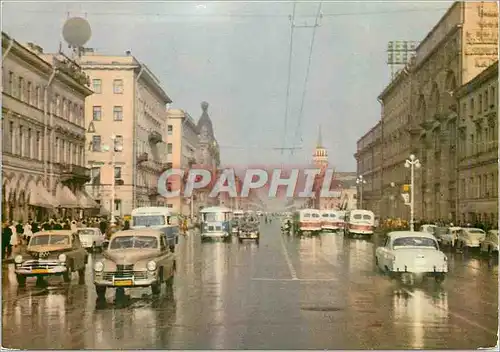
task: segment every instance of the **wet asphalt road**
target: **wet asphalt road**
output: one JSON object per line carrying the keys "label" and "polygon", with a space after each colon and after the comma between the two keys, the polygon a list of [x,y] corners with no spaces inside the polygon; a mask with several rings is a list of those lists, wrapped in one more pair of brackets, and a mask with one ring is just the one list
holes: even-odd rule
{"label": "wet asphalt road", "polygon": [[382,239],[344,239],[342,235],[325,234],[320,237],[299,239],[280,235],[278,221],[270,225],[263,225],[260,246],[253,243],[201,243],[196,234],[180,240],[177,251],[178,272],[172,293],[163,289],[159,298],[153,298],[147,289],[129,291],[130,297],[122,302],[114,302],[114,291],[108,290],[107,305],[96,307],[96,297],[91,276],[92,265],[88,266],[87,284],[79,285],[75,276],[71,284],[62,284],[62,279],[50,279],[48,288],[36,288],[30,280],[25,289],[17,289],[12,265],[3,267],[2,291],[3,316],[2,347],[21,349],[406,349],[460,348],[467,349],[496,346],[498,326],[498,259],[489,260],[474,254],[449,254],[450,274],[440,287],[430,280],[418,287],[406,286],[391,280],[376,270],[374,264],[375,245]]}

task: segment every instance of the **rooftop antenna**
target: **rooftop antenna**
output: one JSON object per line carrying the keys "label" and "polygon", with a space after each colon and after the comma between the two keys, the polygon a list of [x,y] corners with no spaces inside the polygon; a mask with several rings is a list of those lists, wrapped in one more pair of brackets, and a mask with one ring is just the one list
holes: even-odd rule
{"label": "rooftop antenna", "polygon": [[84,46],[88,41],[91,37],[92,32],[90,25],[86,19],[79,17],[73,17],[67,19],[63,26],[62,30],[62,34],[64,39],[67,43],[69,48],[72,49],[73,56],[77,56],[79,58],[84,50]]}

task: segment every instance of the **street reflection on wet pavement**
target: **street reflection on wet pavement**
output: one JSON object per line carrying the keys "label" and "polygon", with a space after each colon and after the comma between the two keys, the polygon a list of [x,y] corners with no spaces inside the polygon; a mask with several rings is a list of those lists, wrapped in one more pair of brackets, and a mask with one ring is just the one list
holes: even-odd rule
{"label": "street reflection on wet pavement", "polygon": [[317,237],[298,238],[279,234],[279,224],[262,225],[261,245],[250,242],[239,243],[201,242],[198,236],[193,234],[180,240],[177,251],[177,276],[172,290],[163,287],[160,297],[153,297],[149,289],[127,290],[124,300],[114,301],[114,290],[108,290],[106,304],[97,304],[92,278],[92,257],[87,268],[86,283],[79,285],[76,275],[70,284],[64,284],[60,278],[49,279],[47,287],[36,287],[34,281],[28,280],[26,288],[17,288],[12,265],[3,265],[2,275],[3,331],[3,347],[21,349],[417,349],[450,348],[471,349],[496,346],[498,326],[498,258],[488,259],[475,253],[446,253],[449,258],[450,274],[441,286],[430,280],[415,287],[391,280],[377,270],[374,264],[374,252],[382,237],[377,235],[370,239],[345,238],[342,234],[323,234]]}

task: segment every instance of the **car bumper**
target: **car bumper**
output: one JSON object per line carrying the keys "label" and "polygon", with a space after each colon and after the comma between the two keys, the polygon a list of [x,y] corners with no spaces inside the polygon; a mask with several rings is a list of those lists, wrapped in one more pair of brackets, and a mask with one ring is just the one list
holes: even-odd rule
{"label": "car bumper", "polygon": [[240,239],[259,239],[259,235],[255,234],[251,235],[241,235],[237,237]]}
{"label": "car bumper", "polygon": [[399,273],[408,273],[423,274],[446,273],[448,272],[448,267],[445,265],[434,265],[424,264],[426,265],[406,264],[408,265],[403,265],[393,268],[392,272]]}
{"label": "car bumper", "polygon": [[480,247],[480,243],[478,242],[465,242],[465,246],[471,248],[478,248]]}
{"label": "car bumper", "polygon": [[119,279],[113,280],[95,279],[93,283],[97,286],[100,286],[118,288],[125,288],[144,287],[148,287],[157,282],[156,278],[149,278],[147,279],[142,279],[138,280],[132,279]]}
{"label": "car bumper", "polygon": [[224,238],[229,237],[229,234],[226,232],[212,232],[210,233],[203,233],[202,232],[201,237],[206,238]]}
{"label": "car bumper", "polygon": [[26,267],[20,267],[15,269],[15,273],[18,275],[21,275],[29,277],[32,276],[54,276],[61,275],[67,271],[67,270],[66,266],[57,266],[47,269],[34,269]]}

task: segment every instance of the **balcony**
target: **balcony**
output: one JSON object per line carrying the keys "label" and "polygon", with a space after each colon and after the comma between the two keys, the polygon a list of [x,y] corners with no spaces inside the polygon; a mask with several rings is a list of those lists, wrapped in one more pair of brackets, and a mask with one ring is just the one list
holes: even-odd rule
{"label": "balcony", "polygon": [[90,86],[90,79],[82,69],[82,68],[72,61],[66,58],[62,59],[54,58],[54,66],[61,71],[65,73],[71,77],[76,81],[82,85],[86,86]]}
{"label": "balcony", "polygon": [[144,152],[144,153],[139,154],[137,157],[136,163],[139,164],[140,164],[149,160],[149,156],[148,153]]}
{"label": "balcony", "polygon": [[157,197],[159,194],[157,189],[155,188],[150,188],[149,190],[148,188],[148,193],[147,193],[150,200],[157,198]]}
{"label": "balcony", "polygon": [[171,169],[172,169],[173,166],[171,162],[167,162],[165,163],[161,163],[160,165],[161,171],[162,173]]}
{"label": "balcony", "polygon": [[150,132],[148,139],[150,143],[151,144],[155,145],[162,142],[162,137],[160,133],[156,131],[151,131],[153,132]]}
{"label": "balcony", "polygon": [[61,164],[61,182],[74,182],[83,184],[90,181],[90,169],[78,165],[72,164]]}

